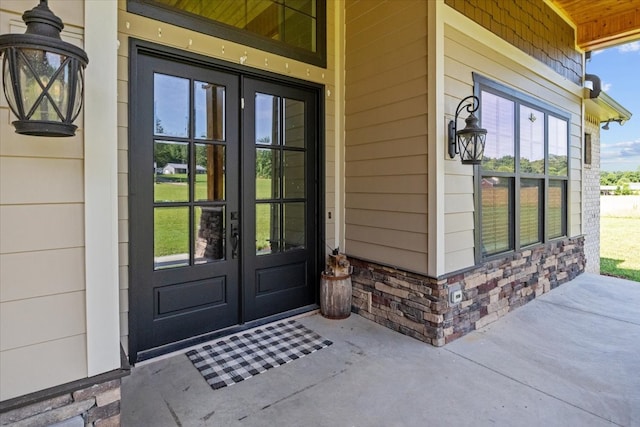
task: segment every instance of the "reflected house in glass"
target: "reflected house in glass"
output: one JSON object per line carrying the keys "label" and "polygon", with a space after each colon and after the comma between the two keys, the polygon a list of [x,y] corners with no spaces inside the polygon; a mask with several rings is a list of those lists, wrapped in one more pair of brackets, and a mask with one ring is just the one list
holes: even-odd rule
{"label": "reflected house in glass", "polygon": [[162,170],[163,175],[164,174],[187,174],[188,172],[188,165],[186,164],[167,163]]}
{"label": "reflected house in glass", "polygon": [[[2,334],[0,389],[0,411],[18,414],[27,404],[46,413],[24,415],[38,418],[70,411],[47,411],[62,395],[83,390],[110,390],[111,402],[95,399],[93,409],[70,404],[71,418],[98,412],[113,425],[118,423],[120,379],[128,362],[134,363],[210,338],[318,309],[319,280],[327,254],[338,247],[353,267],[352,312],[434,346],[442,346],[493,321],[598,264],[599,123],[628,121],[632,113],[607,95],[585,87],[585,52],[640,37],[639,23],[599,26],[601,33],[586,32],[588,18],[609,21],[630,11],[630,2],[610,2],[611,8],[570,0],[531,0],[524,3],[444,0],[369,1],[307,0],[148,0],[102,1],[76,0],[52,5],[66,26],[60,37],[85,49],[91,60],[85,74],[84,100],[75,135],[65,140],[16,135],[9,127],[14,118],[6,103],[0,103],[2,181],[0,237]],[[465,165],[447,155],[447,128],[461,99],[477,96],[479,126],[487,131],[484,158],[480,165]],[[20,33],[23,2],[5,2],[0,10],[3,32]],[[456,289],[462,290],[462,302],[449,296]],[[20,421],[38,425],[37,418]]]}
{"label": "reflected house in glass", "polygon": [[[162,174],[187,174],[189,169],[188,164],[167,163],[162,169]],[[206,168],[200,165],[196,165],[196,174],[206,174]]]}

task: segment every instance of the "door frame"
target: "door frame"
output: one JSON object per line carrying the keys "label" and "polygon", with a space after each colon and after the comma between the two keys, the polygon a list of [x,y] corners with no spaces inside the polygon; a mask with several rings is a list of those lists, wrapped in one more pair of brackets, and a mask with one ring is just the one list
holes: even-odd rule
{"label": "door frame", "polygon": [[[318,100],[316,121],[318,125],[316,143],[314,148],[317,161],[315,179],[310,185],[315,185],[317,190],[316,211],[314,217],[314,226],[316,243],[315,276],[318,280],[315,284],[314,299],[315,303],[274,315],[225,328],[139,352],[138,337],[138,313],[141,295],[137,291],[136,284],[140,280],[131,266],[138,262],[136,250],[132,246],[133,227],[129,224],[128,258],[127,262],[129,283],[128,290],[129,306],[128,317],[128,355],[131,364],[213,339],[217,337],[230,334],[313,310],[318,308],[320,273],[324,269],[325,255],[324,248],[326,224],[324,215],[326,190],[325,185],[326,162],[325,149],[325,112],[324,85],[307,81],[224,61],[198,54],[134,38],[129,38],[128,136],[128,185],[127,206],[130,213],[133,207],[131,187],[132,180],[145,178],[131,169],[132,161],[130,143],[136,136],[131,123],[139,123],[139,113],[142,103],[137,96],[138,87],[137,80],[139,66],[138,59],[140,55],[152,56],[189,65],[207,68],[221,72],[240,74],[247,77],[315,91]],[[243,148],[240,142],[240,168],[244,171]],[[244,209],[240,184],[239,195],[241,213]],[[239,123],[239,142],[243,141],[242,129],[243,125]],[[242,258],[238,273],[242,282]],[[153,224],[136,224],[141,227],[152,227]],[[242,286],[240,286],[241,295],[238,303],[242,304]],[[240,85],[240,95],[243,96],[242,79]],[[132,221],[129,213],[128,222]],[[242,179],[242,170],[239,175]]]}

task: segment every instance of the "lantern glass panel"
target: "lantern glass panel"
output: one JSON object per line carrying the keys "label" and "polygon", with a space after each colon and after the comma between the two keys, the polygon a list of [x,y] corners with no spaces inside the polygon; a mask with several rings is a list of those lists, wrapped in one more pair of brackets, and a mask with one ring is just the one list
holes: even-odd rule
{"label": "lantern glass panel", "polygon": [[[78,65],[77,70],[76,85],[75,98],[71,101],[73,101],[73,105],[72,114],[70,118],[71,122],[75,120],[79,114],[82,106],[83,100],[83,84],[84,80],[83,71],[83,67]],[[70,62],[69,66],[72,64]]]}
{"label": "lantern glass panel", "polygon": [[477,153],[475,158],[481,162],[484,155],[485,144],[486,140],[486,134],[478,134],[480,135],[476,135],[476,147]]}
{"label": "lantern glass panel", "polygon": [[484,151],[485,134],[481,134],[477,135],[473,134],[461,134],[463,135],[458,135],[461,152],[461,158],[463,163],[479,163],[483,157]]}
{"label": "lantern glass panel", "polygon": [[18,115],[17,104],[15,94],[13,89],[14,87],[14,83],[11,74],[9,64],[7,57],[9,54],[8,50],[3,56],[3,70],[4,92],[8,102],[14,114]]}
{"label": "lantern glass panel", "polygon": [[[18,55],[18,69],[24,113],[30,120],[61,121],[65,119],[59,115],[67,111],[69,99],[68,85],[70,78],[70,62],[66,61],[66,56],[50,52],[34,49],[22,49]],[[48,95],[41,96],[46,89]],[[65,67],[56,75],[61,66]],[[35,105],[35,110],[29,115]]]}
{"label": "lantern glass panel", "polygon": [[[22,113],[23,115],[27,115],[34,105],[36,100],[42,92],[42,89],[38,83],[35,76],[29,66],[30,62],[37,62],[32,60],[35,55],[35,52],[40,52],[42,51],[26,50],[26,49],[22,51],[18,50],[17,59],[17,76],[20,89],[20,93],[19,94],[24,111]],[[32,119],[40,119],[37,114]]]}
{"label": "lantern glass panel", "polygon": [[[62,70],[57,75],[48,91],[62,116],[59,120],[64,120],[64,116],[67,113],[69,105],[69,99],[71,87],[69,86],[71,71],[70,69],[71,61],[65,61]],[[43,81],[46,85],[47,83]]]}
{"label": "lantern glass panel", "polygon": [[471,140],[468,135],[458,135],[459,142],[461,154],[461,159],[463,162],[468,161],[473,158],[473,152],[474,148]]}

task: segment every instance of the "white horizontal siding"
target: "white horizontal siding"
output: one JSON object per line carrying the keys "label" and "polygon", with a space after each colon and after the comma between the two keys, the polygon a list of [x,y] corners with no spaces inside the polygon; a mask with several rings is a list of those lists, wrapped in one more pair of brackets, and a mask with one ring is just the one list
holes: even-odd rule
{"label": "white horizontal siding", "polygon": [[82,334],[57,340],[44,342],[28,346],[0,352],[0,372],[2,372],[2,381],[0,381],[0,401],[23,395],[38,390],[70,382],[85,377],[87,372],[86,345],[86,335]]}
{"label": "white horizontal siding", "polygon": [[27,157],[0,157],[0,204],[7,205],[43,203],[75,203],[82,202],[84,198],[83,192],[84,188],[83,181],[83,161],[78,159],[33,158]]}
{"label": "white horizontal siding", "polygon": [[8,253],[0,255],[0,302],[5,302],[80,291],[84,289],[84,248],[71,248],[69,249],[57,249],[34,252]]}
{"label": "white horizontal siding", "polygon": [[[85,305],[85,295],[83,291],[67,293],[0,303],[0,351],[4,351],[86,333],[85,311],[83,309]],[[20,328],[15,327],[20,324]]]}

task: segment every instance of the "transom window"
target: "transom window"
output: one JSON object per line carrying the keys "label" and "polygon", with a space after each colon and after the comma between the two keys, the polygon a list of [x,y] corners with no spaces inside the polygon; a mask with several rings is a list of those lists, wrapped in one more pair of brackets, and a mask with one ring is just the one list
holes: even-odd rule
{"label": "transom window", "polygon": [[569,114],[490,80],[474,75],[477,93],[481,99],[481,127],[488,129],[484,160],[479,168],[477,213],[479,226],[477,255],[480,259],[538,244],[567,235],[568,148],[569,134]]}
{"label": "transom window", "polygon": [[128,0],[128,11],[172,24],[261,49],[324,67],[326,63],[326,0]]}

